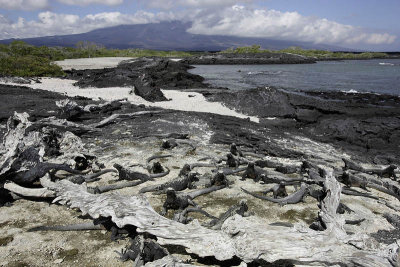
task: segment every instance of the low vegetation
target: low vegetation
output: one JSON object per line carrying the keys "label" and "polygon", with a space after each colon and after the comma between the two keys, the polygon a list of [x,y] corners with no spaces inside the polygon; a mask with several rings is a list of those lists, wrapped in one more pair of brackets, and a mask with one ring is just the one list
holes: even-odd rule
{"label": "low vegetation", "polygon": [[[15,41],[8,45],[0,44],[0,76],[21,76],[25,77],[42,76],[63,76],[64,73],[60,67],[52,63],[54,61],[67,59],[95,57],[143,57],[147,56],[168,57],[185,57],[192,56],[193,53],[178,51],[161,51],[141,49],[108,49],[101,45],[86,41],[78,42],[75,47],[56,47],[36,46],[30,45],[22,41]],[[319,59],[365,59],[382,58],[388,55],[384,53],[374,53],[370,52],[362,53],[353,53],[335,52],[320,50],[308,50],[297,47],[293,47],[277,51],[267,50],[262,49],[258,44],[253,46],[232,48],[223,51],[220,53],[271,53],[280,52],[296,54]]]}
{"label": "low vegetation", "polygon": [[22,41],[15,41],[8,45],[0,44],[0,76],[21,76],[25,77],[42,76],[60,76],[64,75],[62,69],[57,65],[52,63],[52,61],[79,58],[102,57],[142,57],[146,56],[169,57],[184,57],[191,56],[191,53],[176,51],[160,51],[140,49],[109,49],[91,42],[78,42],[75,47],[56,47],[36,46],[30,45]]}
{"label": "low vegetation", "polygon": [[232,48],[222,51],[222,53],[239,53],[237,54],[245,53],[277,53],[275,52],[284,53],[288,53],[300,55],[308,57],[311,57],[319,59],[366,59],[383,58],[388,56],[386,53],[372,52],[357,53],[345,52],[335,52],[323,50],[303,49],[299,47],[291,47],[286,49],[278,50],[271,50],[263,49],[258,45],[252,45],[254,46]]}
{"label": "low vegetation", "polygon": [[27,77],[58,76],[63,76],[64,74],[63,70],[58,65],[54,64],[48,59],[44,57],[32,56],[9,56],[5,57],[0,57],[0,76],[16,76]]}

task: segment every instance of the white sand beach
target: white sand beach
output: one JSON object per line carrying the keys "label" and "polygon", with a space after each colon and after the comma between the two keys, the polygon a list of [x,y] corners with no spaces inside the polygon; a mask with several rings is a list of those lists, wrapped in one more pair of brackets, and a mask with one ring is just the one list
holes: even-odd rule
{"label": "white sand beach", "polygon": [[63,70],[67,70],[74,69],[78,70],[89,69],[99,69],[116,67],[120,62],[124,60],[133,59],[132,57],[99,57],[97,58],[87,58],[71,59],[67,59],[60,61],[55,61],[54,63],[62,67]]}
{"label": "white sand beach", "polygon": [[[46,90],[63,94],[70,96],[81,96],[96,99],[101,99],[109,101],[126,98],[129,101],[134,104],[143,104],[147,106],[159,107],[167,109],[210,113],[237,117],[246,119],[247,118],[254,122],[259,122],[259,118],[252,116],[248,116],[228,108],[220,103],[216,102],[209,102],[202,94],[193,92],[187,92],[175,90],[161,90],[170,101],[156,102],[149,102],[138,96],[132,92],[133,88],[125,87],[93,88],[85,88],[83,89],[73,85],[76,81],[72,80],[55,78],[42,78],[40,83],[33,83],[23,86],[27,86],[34,89]],[[0,81],[1,84],[21,85],[19,84]]]}

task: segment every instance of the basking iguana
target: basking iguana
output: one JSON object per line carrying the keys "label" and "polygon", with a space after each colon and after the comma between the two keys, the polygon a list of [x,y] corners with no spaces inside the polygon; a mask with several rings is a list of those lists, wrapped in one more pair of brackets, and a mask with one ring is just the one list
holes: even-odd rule
{"label": "basking iguana", "polygon": [[68,180],[72,182],[77,184],[81,184],[85,182],[87,183],[96,181],[99,179],[98,177],[106,173],[113,172],[118,172],[114,169],[106,169],[99,171],[99,172],[87,175],[76,175],[69,177],[65,178]]}
{"label": "basking iguana", "polygon": [[165,192],[167,188],[171,188],[176,191],[181,191],[187,189],[187,188],[191,189],[193,188],[192,184],[198,181],[199,181],[198,173],[187,173],[189,174],[183,176],[179,176],[176,178],[172,180],[162,184],[149,186],[143,188],[138,192],[142,193],[158,191],[161,193]]}
{"label": "basking iguana", "polygon": [[167,197],[163,205],[163,209],[161,213],[163,215],[167,214],[167,213],[169,209],[181,211],[188,207],[190,205],[197,207],[198,205],[193,201],[196,197],[216,191],[225,188],[225,187],[226,186],[223,185],[219,186],[214,186],[202,189],[201,189],[186,193],[187,192],[176,192],[174,189],[170,188],[167,189]]}
{"label": "basking iguana", "polygon": [[205,226],[215,230],[220,230],[223,224],[228,218],[237,214],[241,215],[241,216],[245,217],[249,216],[248,211],[247,201],[245,199],[241,199],[238,204],[232,206],[225,212],[218,217],[210,221],[209,223],[205,224]]}
{"label": "basking iguana", "polygon": [[244,192],[253,196],[260,199],[266,200],[284,205],[287,204],[296,204],[302,201],[304,197],[308,194],[308,185],[303,184],[300,189],[292,194],[287,196],[287,197],[277,199],[265,196],[258,195],[254,193],[248,191],[242,188],[241,188]]}
{"label": "basking iguana", "polygon": [[152,174],[148,175],[140,172],[133,171],[122,166],[118,164],[114,164],[113,167],[117,169],[119,174],[119,180],[129,180],[127,181],[139,180],[144,182],[152,180],[155,178],[158,178],[163,177],[169,174],[170,171],[167,167],[167,171],[166,171],[162,173]]}

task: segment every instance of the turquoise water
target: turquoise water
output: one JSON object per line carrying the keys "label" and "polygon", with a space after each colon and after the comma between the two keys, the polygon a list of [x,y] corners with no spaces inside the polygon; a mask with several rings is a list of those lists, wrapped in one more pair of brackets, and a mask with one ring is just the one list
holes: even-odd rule
{"label": "turquoise water", "polygon": [[314,90],[324,90],[328,91],[332,90],[366,92],[371,92],[385,94],[400,95],[400,59],[379,59],[375,60],[361,60],[331,61],[319,62],[315,64],[281,65],[197,65],[189,72],[203,76],[206,80],[205,82],[216,86],[225,87],[236,90],[241,90],[259,87],[272,86],[289,89]]}

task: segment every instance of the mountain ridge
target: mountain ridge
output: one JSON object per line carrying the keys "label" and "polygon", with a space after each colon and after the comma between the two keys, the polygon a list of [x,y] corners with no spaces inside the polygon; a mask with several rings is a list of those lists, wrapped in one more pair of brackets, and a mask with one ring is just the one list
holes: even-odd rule
{"label": "mountain ridge", "polygon": [[186,31],[191,27],[191,22],[172,21],[167,22],[127,25],[121,25],[93,30],[86,33],[28,38],[0,40],[0,43],[7,44],[15,40],[21,40],[33,45],[60,46],[73,47],[80,41],[88,41],[103,45],[108,48],[116,48],[120,49],[137,48],[159,50],[194,51],[220,51],[231,47],[244,46],[249,46],[255,44],[261,45],[262,48],[276,50],[283,49],[292,46],[297,46],[308,49],[316,49],[336,51],[341,50],[350,50],[342,47],[320,44],[316,44],[304,42],[279,40],[263,38],[240,37],[232,36],[192,34]]}

